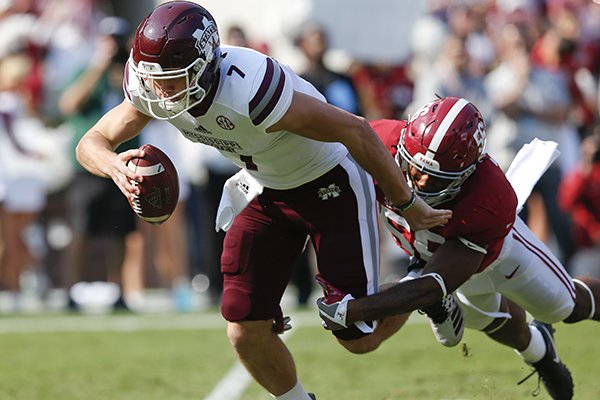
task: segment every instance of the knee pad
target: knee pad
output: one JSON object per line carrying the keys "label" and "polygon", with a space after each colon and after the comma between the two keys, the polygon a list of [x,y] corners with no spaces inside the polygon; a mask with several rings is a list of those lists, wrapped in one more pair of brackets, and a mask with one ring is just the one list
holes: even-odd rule
{"label": "knee pad", "polygon": [[[493,334],[497,332],[507,323],[510,318],[511,317],[503,317],[499,318],[496,318],[495,320],[482,330],[482,332],[483,332],[489,335]],[[496,321],[499,321],[498,324],[490,328],[490,325],[492,325],[496,323]]]}

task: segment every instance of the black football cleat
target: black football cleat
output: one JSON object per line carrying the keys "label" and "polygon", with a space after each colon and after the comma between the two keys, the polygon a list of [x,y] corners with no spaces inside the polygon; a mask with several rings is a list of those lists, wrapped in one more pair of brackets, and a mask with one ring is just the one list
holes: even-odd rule
{"label": "black football cleat", "polygon": [[[534,368],[531,374],[519,382],[518,384],[522,383],[534,374],[537,373],[540,381],[542,382],[548,393],[554,400],[570,400],[573,398],[574,386],[571,374],[567,367],[560,361],[554,341],[553,333],[554,329],[551,325],[534,320],[530,323],[540,331],[546,344],[546,353],[540,361],[533,363],[527,363]],[[535,397],[539,392],[539,381],[538,388],[532,393]]]}
{"label": "black football cleat", "polygon": [[312,393],[308,393],[309,397],[313,400],[316,400],[316,396]]}

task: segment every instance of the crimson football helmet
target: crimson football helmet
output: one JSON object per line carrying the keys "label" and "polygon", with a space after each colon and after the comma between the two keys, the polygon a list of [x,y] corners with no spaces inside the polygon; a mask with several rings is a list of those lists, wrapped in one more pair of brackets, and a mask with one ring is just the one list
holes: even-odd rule
{"label": "crimson football helmet", "polygon": [[[450,200],[458,194],[463,183],[474,171],[477,163],[484,154],[486,138],[485,123],[479,110],[470,102],[464,99],[455,97],[446,97],[438,99],[423,106],[410,118],[406,127],[401,134],[396,160],[407,176],[409,183],[418,195],[429,204],[433,206]],[[424,192],[418,188],[409,172],[409,165],[414,167],[422,173],[448,182],[444,189],[434,192]]]}
{"label": "crimson football helmet", "polygon": [[[152,11],[139,25],[136,32],[130,59],[130,63],[139,83],[139,97],[145,103],[152,116],[158,119],[172,119],[200,103],[217,80],[217,73],[220,61],[220,40],[216,22],[208,11],[196,3],[185,1],[171,1],[162,4]],[[178,89],[165,92],[161,87],[168,87],[169,83]],[[183,81],[186,85],[181,89]]]}

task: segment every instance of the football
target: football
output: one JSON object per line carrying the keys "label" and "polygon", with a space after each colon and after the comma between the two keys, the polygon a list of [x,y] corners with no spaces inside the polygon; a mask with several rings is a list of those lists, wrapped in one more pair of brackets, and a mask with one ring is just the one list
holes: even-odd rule
{"label": "football", "polygon": [[140,190],[140,195],[135,199],[130,201],[131,207],[136,214],[145,221],[154,224],[160,224],[166,221],[174,211],[178,201],[179,193],[179,186],[178,175],[175,166],[167,155],[157,147],[149,144],[144,144],[139,148],[144,151],[144,156],[140,158],[132,158],[127,165],[130,169],[143,177],[143,181],[139,183],[131,181],[133,184],[138,186]]}

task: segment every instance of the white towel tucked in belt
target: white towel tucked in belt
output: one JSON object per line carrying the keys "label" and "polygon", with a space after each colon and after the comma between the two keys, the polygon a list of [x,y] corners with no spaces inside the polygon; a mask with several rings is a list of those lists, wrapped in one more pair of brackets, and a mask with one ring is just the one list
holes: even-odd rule
{"label": "white towel tucked in belt", "polygon": [[543,141],[536,138],[529,143],[524,145],[516,155],[508,169],[506,175],[517,195],[518,200],[517,213],[520,212],[524,204],[536,183],[548,168],[556,159],[560,154],[557,143],[550,141]]}
{"label": "white towel tucked in belt", "polygon": [[218,209],[216,219],[216,224],[215,228],[217,232],[221,229],[227,231],[232,225],[235,217],[257,196],[263,192],[263,186],[257,181],[244,169],[242,169],[226,181],[224,185],[222,195]]}

